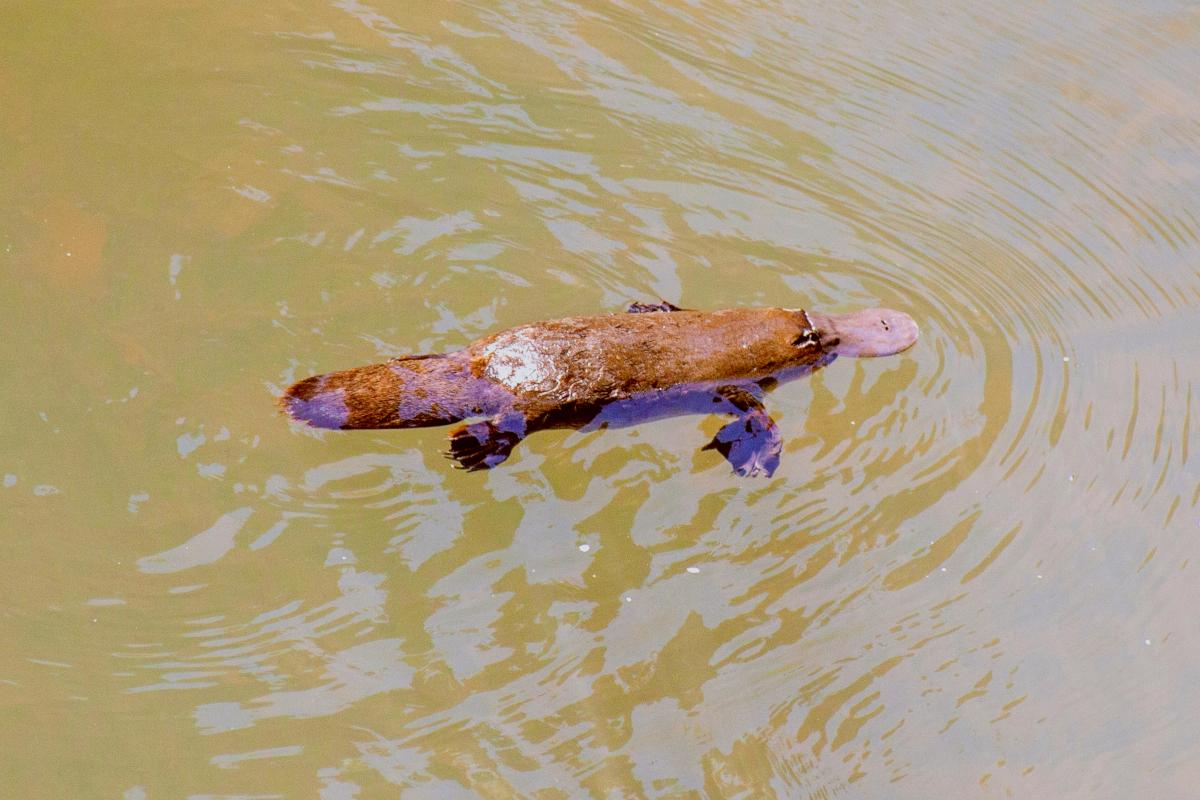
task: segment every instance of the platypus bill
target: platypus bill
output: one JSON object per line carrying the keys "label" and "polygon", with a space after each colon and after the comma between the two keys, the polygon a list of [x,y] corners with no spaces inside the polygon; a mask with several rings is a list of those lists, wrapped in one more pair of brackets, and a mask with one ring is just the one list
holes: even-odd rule
{"label": "platypus bill", "polygon": [[695,413],[720,413],[734,416],[704,448],[721,452],[738,475],[772,474],[780,461],[781,433],[762,405],[765,393],[780,382],[798,378],[842,356],[886,356],[908,349],[918,338],[918,326],[907,313],[875,308],[836,316],[785,308],[739,308],[707,312],[680,309],[666,302],[631,305],[628,313],[543,321],[490,334],[458,352],[401,357],[377,364],[307,378],[290,386],[278,402],[292,418],[322,429],[369,429],[421,427],[455,423],[474,416],[486,418],[451,430],[448,456],[466,470],[488,469],[502,463],[525,436],[542,429],[622,426],[668,416]]}

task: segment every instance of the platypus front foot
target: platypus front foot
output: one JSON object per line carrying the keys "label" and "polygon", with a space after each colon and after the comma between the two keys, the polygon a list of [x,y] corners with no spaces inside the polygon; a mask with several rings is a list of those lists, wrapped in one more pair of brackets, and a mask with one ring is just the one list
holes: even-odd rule
{"label": "platypus front foot", "polygon": [[456,462],[456,468],[473,471],[493,468],[506,460],[525,434],[525,418],[517,413],[460,426],[449,433],[450,449],[444,454]]}
{"label": "platypus front foot", "polygon": [[627,309],[627,313],[673,312],[684,310],[665,300],[661,300],[657,303],[649,303],[635,302],[631,303]]}
{"label": "platypus front foot", "polygon": [[736,418],[719,430],[712,440],[701,449],[707,450],[712,449],[722,454],[733,468],[735,473],[741,476],[755,476],[761,474],[770,477],[778,466],[782,447],[782,437],[774,421],[767,413],[760,400],[748,391],[740,387],[730,385],[717,387],[715,402],[725,401]]}

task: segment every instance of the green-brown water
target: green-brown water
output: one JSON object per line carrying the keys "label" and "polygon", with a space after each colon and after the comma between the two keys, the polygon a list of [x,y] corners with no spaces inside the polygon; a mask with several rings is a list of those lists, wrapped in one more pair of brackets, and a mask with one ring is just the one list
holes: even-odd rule
{"label": "green-brown water", "polygon": [[[0,767],[6,797],[669,798],[1192,797],[1200,775],[1200,594],[1200,218],[1200,14],[1188,3],[1012,3],[975,12],[958,3],[825,4],[779,2],[207,3],[6,3],[0,11],[0,715]],[[406,353],[453,349],[486,332],[540,318],[607,311],[659,296],[692,307],[777,304],[840,311],[881,304],[909,311],[923,326],[919,346],[898,358],[840,362],[770,398],[787,443],[774,479],[740,480],[704,444],[724,420],[691,416],[608,433],[538,433],[493,473],[460,474],[439,456],[446,430],[321,435],[289,426],[272,405],[279,387],[299,377]]]}

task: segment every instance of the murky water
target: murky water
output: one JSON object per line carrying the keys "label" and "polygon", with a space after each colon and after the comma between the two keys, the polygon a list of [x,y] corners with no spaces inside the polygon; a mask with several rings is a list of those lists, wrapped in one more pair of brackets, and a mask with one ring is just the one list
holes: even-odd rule
{"label": "murky water", "polygon": [[[1187,797],[1200,779],[1200,632],[1195,585],[1200,562],[1200,99],[1200,14],[1188,3],[865,4],[666,2],[339,3],[7,4],[0,12],[0,239],[3,321],[0,429],[0,764],[12,797],[574,798],[579,797]],[[780,304],[837,312],[877,304],[909,311],[923,327],[919,346],[897,358],[839,362],[769,399],[787,443],[772,480],[739,480],[705,444],[724,420],[689,416],[618,431],[538,433],[493,473],[456,473],[442,457],[445,429],[324,435],[289,426],[272,405],[279,387],[306,375],[408,353],[459,348],[482,333],[544,317],[605,312],[661,297],[695,308]]]}

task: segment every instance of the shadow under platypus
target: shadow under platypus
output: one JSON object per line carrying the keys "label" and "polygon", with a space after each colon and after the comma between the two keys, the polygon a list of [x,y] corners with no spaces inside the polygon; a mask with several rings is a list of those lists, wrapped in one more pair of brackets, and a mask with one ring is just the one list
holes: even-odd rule
{"label": "shadow under platypus", "polygon": [[734,417],[704,448],[719,451],[740,475],[772,474],[779,462],[782,434],[763,406],[764,394],[780,382],[800,378],[842,356],[885,356],[908,349],[918,338],[918,326],[906,313],[876,308],[836,316],[785,308],[739,308],[706,312],[681,309],[665,303],[632,305],[628,313],[541,321],[491,334],[454,353],[400,357],[387,362],[307,378],[289,386],[279,403],[292,418],[322,429],[376,429],[436,426],[480,416],[486,418],[451,430],[448,456],[467,470],[489,469],[503,462],[522,439],[535,431],[553,428],[587,429],[625,426],[682,414],[720,413]]}

